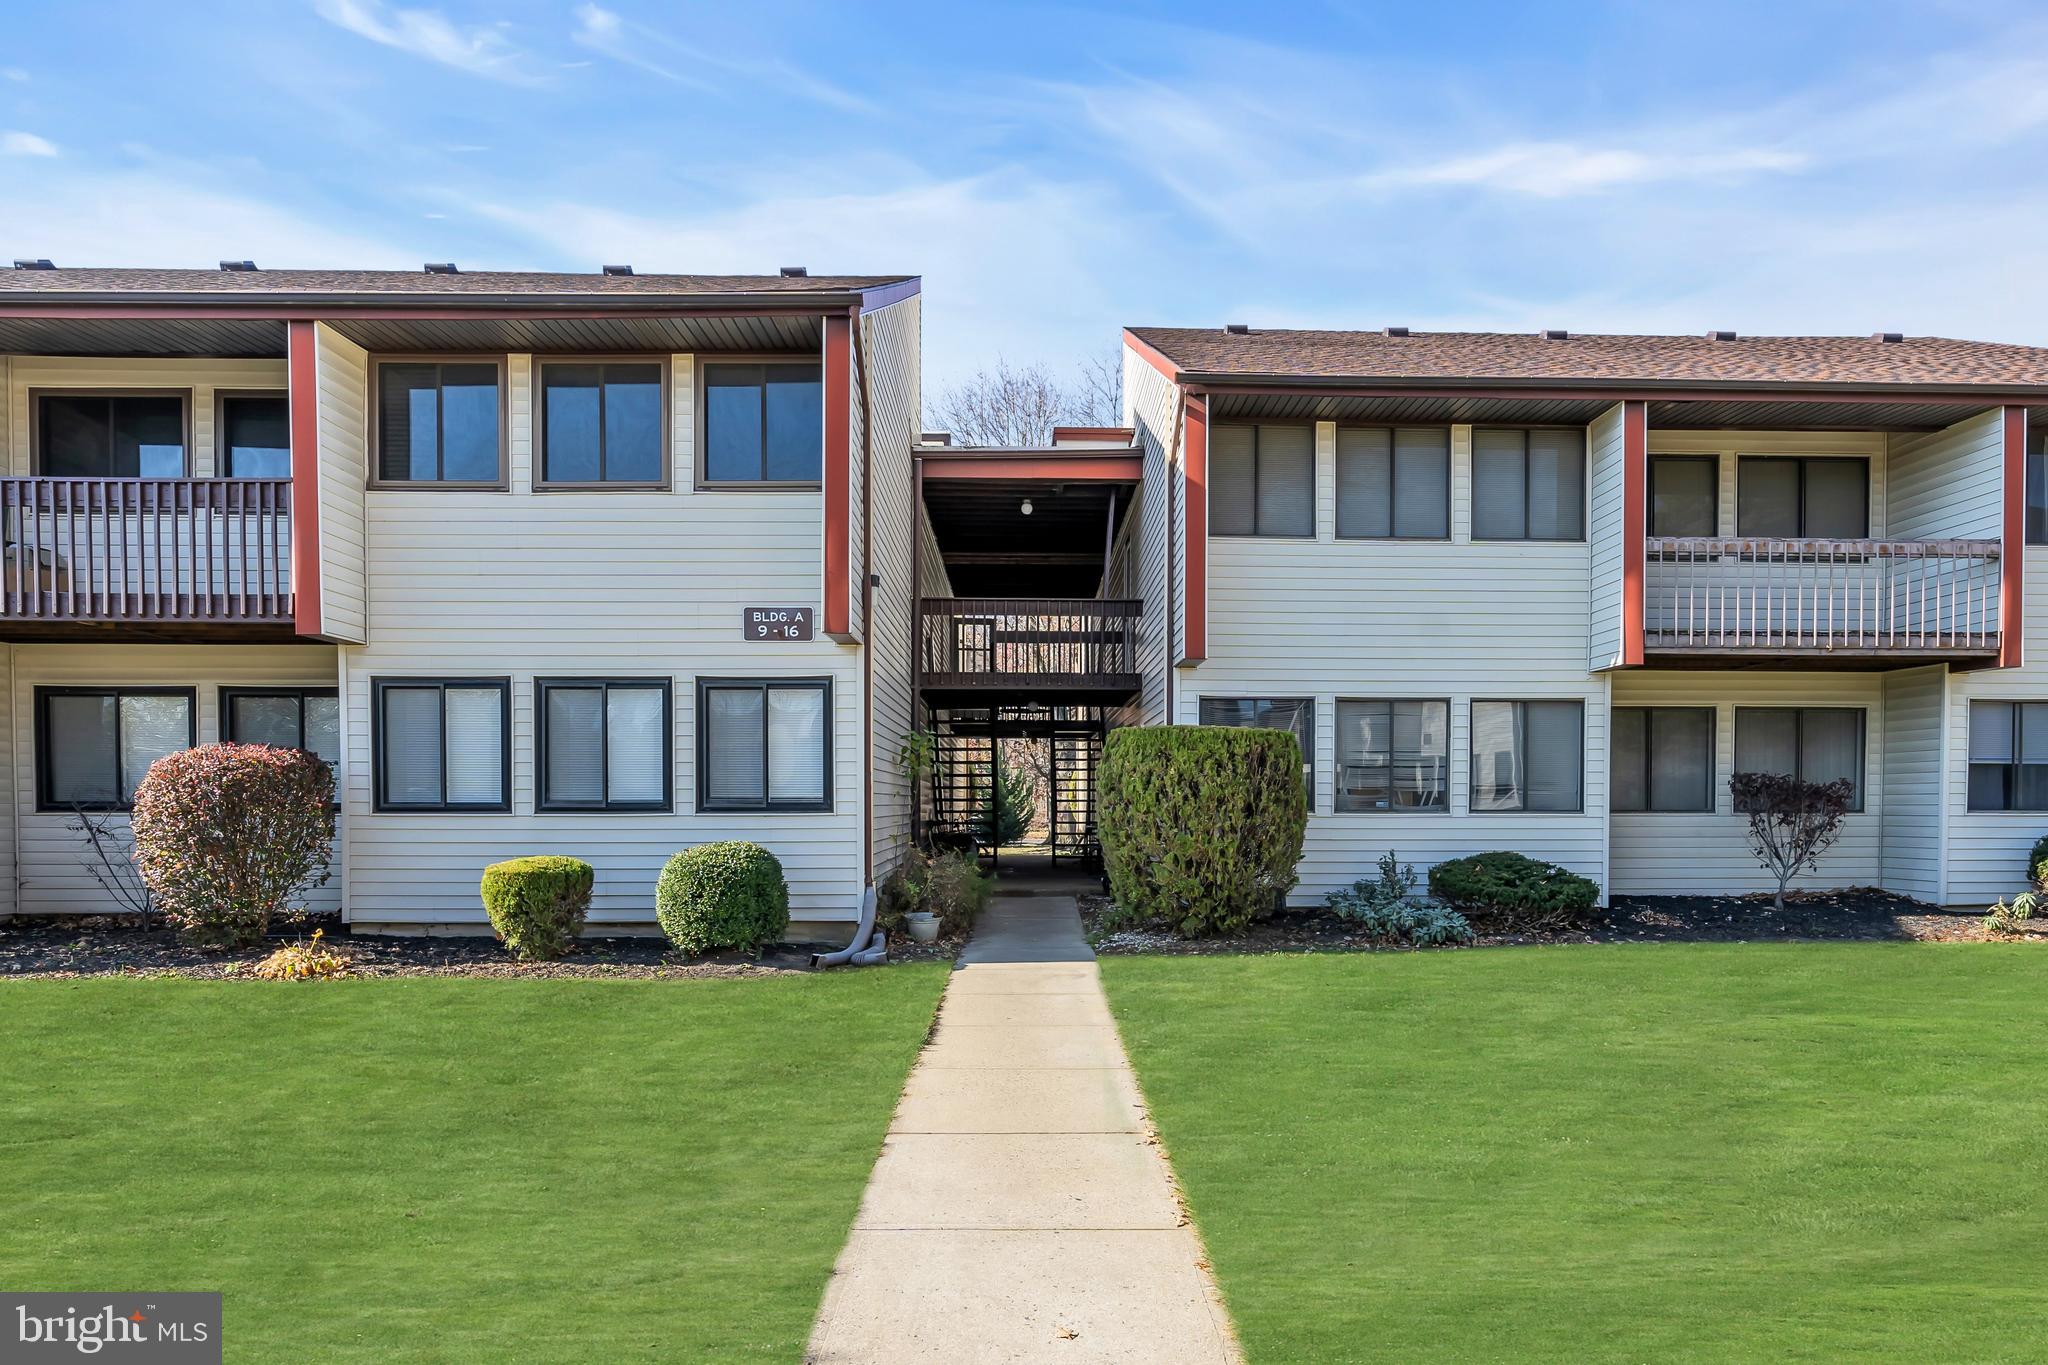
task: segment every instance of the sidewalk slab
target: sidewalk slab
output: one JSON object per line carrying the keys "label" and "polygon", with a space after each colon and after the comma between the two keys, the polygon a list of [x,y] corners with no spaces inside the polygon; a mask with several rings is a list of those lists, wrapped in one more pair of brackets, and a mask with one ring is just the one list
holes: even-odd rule
{"label": "sidewalk slab", "polygon": [[1126,1071],[1110,1068],[1069,1070],[918,1068],[911,1073],[892,1131],[902,1133],[1144,1132],[1143,1099]]}
{"label": "sidewalk slab", "polygon": [[942,1009],[940,1022],[921,1064],[936,1067],[1081,1068],[1124,1066],[1123,1048],[1113,1026],[1039,1025],[978,1026],[949,1024]]}
{"label": "sidewalk slab", "polygon": [[1148,1135],[1131,1133],[923,1134],[892,1132],[885,1143],[856,1223],[856,1228],[1098,1229],[1175,1228],[1182,1220],[1157,1152]]}
{"label": "sidewalk slab", "polygon": [[1041,1027],[1075,1026],[1110,1027],[1114,1023],[1102,991],[1098,988],[1085,991],[1049,992],[1028,995],[976,993],[948,1001],[944,1018],[948,1027],[978,1026]]}

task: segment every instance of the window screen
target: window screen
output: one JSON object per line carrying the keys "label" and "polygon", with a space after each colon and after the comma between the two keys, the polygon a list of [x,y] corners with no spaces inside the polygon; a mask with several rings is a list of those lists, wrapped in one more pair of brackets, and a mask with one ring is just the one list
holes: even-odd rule
{"label": "window screen", "polygon": [[1577,812],[1583,807],[1583,704],[1576,701],[1473,701],[1471,728],[1471,809],[1481,811]]}
{"label": "window screen", "polygon": [[1398,538],[1445,539],[1449,534],[1449,467],[1448,430],[1437,428],[1339,428],[1336,434],[1337,535],[1341,538]]}
{"label": "window screen", "polygon": [[1865,712],[1859,708],[1737,708],[1735,712],[1735,773],[1774,773],[1792,776],[1809,783],[1826,783],[1847,777],[1852,784],[1851,811],[1864,809],[1863,750]]}
{"label": "window screen", "polygon": [[781,364],[714,364],[705,366],[705,455],[702,481],[709,483],[819,483],[823,475],[823,395],[821,366],[815,363]]}
{"label": "window screen", "polygon": [[186,689],[66,689],[37,689],[39,737],[39,809],[125,810],[130,806],[136,788],[154,759],[191,747],[195,743],[193,693]]}
{"label": "window screen", "polygon": [[509,685],[501,680],[407,680],[380,680],[376,683],[375,742],[378,765],[378,809],[505,811],[511,808],[506,756],[509,721]]}
{"label": "window screen", "polygon": [[499,370],[495,363],[389,363],[379,366],[379,478],[386,482],[492,484],[501,478],[501,448]]}
{"label": "window screen", "polygon": [[1739,459],[1737,473],[1737,534],[1744,537],[1858,539],[1867,538],[1869,505],[1868,461],[1851,458],[1803,458],[1748,456]]}
{"label": "window screen", "polygon": [[699,683],[699,803],[701,809],[818,811],[830,809],[831,756],[830,689],[824,681],[745,681],[707,680]]}
{"label": "window screen", "polygon": [[2048,811],[2048,702],[1974,700],[1971,704],[1969,723],[1969,809],[1985,811]]}
{"label": "window screen", "polygon": [[1658,537],[1711,537],[1718,534],[1718,486],[1719,462],[1717,457],[1675,456],[1651,456],[1649,463],[1649,489],[1650,493],[1649,534]]}
{"label": "window screen", "polygon": [[1341,812],[1386,811],[1445,811],[1447,807],[1448,756],[1448,702],[1425,700],[1338,701],[1336,707],[1338,777],[1335,808]]}
{"label": "window screen", "polygon": [[1477,428],[1473,434],[1472,536],[1476,540],[1535,540],[1568,541],[1584,539],[1584,432],[1579,429],[1517,429]]}
{"label": "window screen", "polygon": [[655,363],[547,363],[541,367],[543,482],[587,484],[615,483],[656,484],[663,478],[662,366]]}
{"label": "window screen", "polygon": [[536,684],[540,711],[541,807],[562,810],[669,810],[669,684],[659,680],[540,680]]}
{"label": "window screen", "polygon": [[1224,426],[1215,427],[1209,449],[1209,509],[1211,534],[1223,536],[1264,536],[1309,538],[1315,536],[1315,465],[1313,428],[1306,426]]}
{"label": "window screen", "polygon": [[97,478],[178,478],[186,476],[185,399],[176,395],[96,395],[42,394],[37,399],[37,469],[42,476]]}
{"label": "window screen", "polygon": [[1613,712],[1611,809],[1618,812],[1711,812],[1714,808],[1713,772],[1714,712],[1712,708],[1646,708],[1622,707]]}

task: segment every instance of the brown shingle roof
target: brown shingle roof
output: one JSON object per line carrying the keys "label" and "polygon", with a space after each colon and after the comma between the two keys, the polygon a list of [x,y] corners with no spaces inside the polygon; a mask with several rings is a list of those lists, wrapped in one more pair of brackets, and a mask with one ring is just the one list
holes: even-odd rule
{"label": "brown shingle roof", "polygon": [[1530,387],[1590,384],[1713,386],[1754,384],[1811,386],[1854,385],[2005,386],[2048,389],[2048,348],[1911,336],[1895,342],[1840,336],[1706,338],[1662,335],[1572,335],[1564,339],[1508,333],[1414,333],[1402,337],[1373,332],[1256,329],[1240,334],[1214,329],[1138,327],[1129,332],[1173,362],[1187,377],[1308,383],[1348,380],[1363,384],[1413,382],[1434,385],[1483,380]]}
{"label": "brown shingle roof", "polygon": [[641,274],[614,276],[600,273],[473,271],[442,275],[423,271],[262,269],[251,271],[139,268],[61,268],[52,270],[0,269],[0,294],[142,294],[229,296],[304,295],[585,295],[644,299],[650,296],[855,293],[915,280],[911,275],[855,276],[712,275]]}

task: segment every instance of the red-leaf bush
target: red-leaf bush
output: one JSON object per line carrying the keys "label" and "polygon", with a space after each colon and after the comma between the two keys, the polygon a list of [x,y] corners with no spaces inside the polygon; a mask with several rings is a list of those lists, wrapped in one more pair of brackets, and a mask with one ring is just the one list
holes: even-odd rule
{"label": "red-leaf bush", "polygon": [[295,894],[326,882],[333,837],[333,781],[329,764],[309,752],[218,742],[171,754],[154,761],[137,789],[132,814],[135,864],[159,911],[188,941],[204,946],[239,946],[261,940],[272,916],[286,910]]}

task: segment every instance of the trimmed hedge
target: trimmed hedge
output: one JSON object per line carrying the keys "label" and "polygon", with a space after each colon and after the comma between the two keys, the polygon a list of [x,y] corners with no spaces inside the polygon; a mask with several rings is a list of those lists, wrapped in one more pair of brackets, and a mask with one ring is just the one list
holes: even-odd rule
{"label": "trimmed hedge", "polygon": [[1556,927],[1576,921],[1591,911],[1598,898],[1598,884],[1565,869],[1511,851],[1484,853],[1438,863],[1429,872],[1429,886],[1432,896],[1480,922],[1511,931]]}
{"label": "trimmed hedge", "polygon": [[543,960],[560,956],[583,930],[592,894],[595,872],[589,863],[567,856],[528,856],[492,864],[483,871],[479,891],[491,924],[515,956],[523,960]]}
{"label": "trimmed hedge", "polygon": [[695,955],[721,949],[757,950],[780,940],[788,928],[788,889],[780,861],[765,848],[747,841],[721,841],[683,850],[668,860],[656,888],[656,918],[667,937],[679,950]]}
{"label": "trimmed hedge", "polygon": [[1280,730],[1208,726],[1123,727],[1107,735],[1098,779],[1099,835],[1112,895],[1125,914],[1165,924],[1184,937],[1240,932],[1255,918],[1272,913],[1295,883],[1307,820],[1301,748],[1293,735]]}

